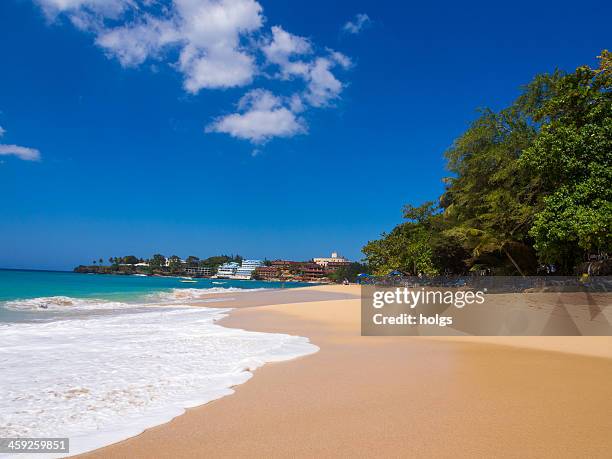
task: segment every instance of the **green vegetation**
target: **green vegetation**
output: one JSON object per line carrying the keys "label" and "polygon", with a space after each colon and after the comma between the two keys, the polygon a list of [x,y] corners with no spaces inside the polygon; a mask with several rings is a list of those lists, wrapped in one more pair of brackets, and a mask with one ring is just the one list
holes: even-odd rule
{"label": "green vegetation", "polygon": [[340,267],[332,272],[328,275],[329,279],[333,281],[338,283],[342,283],[345,279],[352,283],[357,282],[358,278],[357,279],[358,274],[363,273],[369,274],[370,272],[369,267],[365,264],[354,262],[344,266]]}
{"label": "green vegetation", "polygon": [[214,269],[218,268],[221,265],[228,262],[236,262],[241,263],[243,258],[239,255],[235,256],[219,255],[221,256],[215,256],[199,261],[199,267],[208,267]]}
{"label": "green vegetation", "polygon": [[558,274],[571,274],[579,263],[591,254],[608,254],[612,248],[612,77],[612,54],[603,50],[598,69],[583,66],[568,74],[559,71],[537,76],[511,106],[497,113],[483,109],[479,117],[445,154],[452,177],[445,179],[446,189],[437,204],[427,203],[419,207],[406,206],[403,213],[406,221],[362,249],[375,274],[382,275],[396,269],[409,274],[444,274],[483,270],[496,274],[535,274],[541,264],[555,267]]}
{"label": "green vegetation", "polygon": [[[221,264],[231,261],[242,262],[242,256],[231,256],[223,255],[210,257],[205,259],[201,259],[195,256],[190,256],[184,261],[175,254],[167,258],[161,254],[154,254],[151,258],[147,260],[131,255],[120,257],[108,257],[108,265],[104,267],[102,258],[92,261],[92,265],[88,266],[81,265],[74,269],[75,272],[85,273],[114,274],[182,275],[186,274],[186,269],[190,267],[208,267],[215,271]],[[136,266],[139,263],[145,265]]]}

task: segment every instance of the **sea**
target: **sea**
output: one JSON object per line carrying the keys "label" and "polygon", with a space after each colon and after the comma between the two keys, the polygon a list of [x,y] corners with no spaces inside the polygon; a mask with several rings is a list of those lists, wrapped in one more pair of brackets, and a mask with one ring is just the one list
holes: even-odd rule
{"label": "sea", "polygon": [[[300,287],[308,284],[229,280],[197,279],[197,283],[181,283],[179,278],[83,274],[67,272],[0,270],[0,438],[70,438],[70,455],[95,449],[138,434],[147,428],[164,423],[183,413],[186,408],[197,406],[233,393],[233,388],[251,378],[254,370],[266,363],[287,360],[316,352],[318,348],[306,338],[284,334],[254,332],[224,327],[215,323],[229,313],[229,309],[215,308],[215,299],[206,296],[215,293],[238,293],[242,295],[263,289]],[[58,457],[67,455],[37,454],[34,457]],[[197,303],[208,307],[193,307],[186,304]]]}

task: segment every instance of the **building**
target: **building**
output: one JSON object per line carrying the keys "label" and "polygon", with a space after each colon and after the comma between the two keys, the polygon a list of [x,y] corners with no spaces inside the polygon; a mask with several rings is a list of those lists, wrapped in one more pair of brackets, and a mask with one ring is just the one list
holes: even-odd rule
{"label": "building", "polygon": [[263,260],[242,260],[242,266],[236,270],[235,275],[235,279],[251,279],[253,274],[256,269],[263,266]]}
{"label": "building", "polygon": [[213,268],[209,267],[189,267],[185,269],[186,273],[196,276],[209,277],[213,276],[214,272]]}
{"label": "building", "polygon": [[302,263],[300,269],[300,280],[307,282],[319,281],[327,277],[327,273],[326,268],[322,266],[317,263]]}
{"label": "building", "polygon": [[329,258],[313,258],[313,262],[322,267],[327,268],[331,264],[334,269],[336,269],[341,266],[345,265],[350,264],[350,260],[347,259],[341,256],[339,256],[337,252],[333,252]]}
{"label": "building", "polygon": [[258,279],[265,280],[279,279],[281,275],[281,270],[274,266],[261,266],[256,268],[254,274]]}
{"label": "building", "polygon": [[235,262],[228,262],[219,266],[217,273],[217,278],[234,278],[236,271],[240,268],[240,264]]}
{"label": "building", "polygon": [[[171,257],[165,259],[165,266],[168,267],[170,266],[171,262]],[[181,265],[185,265],[188,263],[184,260],[179,258],[178,261]]]}
{"label": "building", "polygon": [[350,262],[346,261],[342,262],[328,262],[326,268],[327,272],[332,272],[342,267],[346,266],[350,264]]}
{"label": "building", "polygon": [[283,269],[287,270],[296,269],[303,263],[301,262],[285,260],[275,260],[271,262],[271,266],[276,268],[279,269]]}

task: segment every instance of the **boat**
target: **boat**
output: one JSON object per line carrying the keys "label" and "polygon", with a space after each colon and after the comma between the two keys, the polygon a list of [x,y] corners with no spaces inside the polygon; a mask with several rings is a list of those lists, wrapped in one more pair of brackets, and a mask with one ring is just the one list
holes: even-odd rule
{"label": "boat", "polygon": [[214,282],[213,280],[212,284],[221,285],[223,285],[227,283],[225,282]]}
{"label": "boat", "polygon": [[183,278],[179,280],[179,282],[184,283],[197,283],[197,281],[191,278]]}

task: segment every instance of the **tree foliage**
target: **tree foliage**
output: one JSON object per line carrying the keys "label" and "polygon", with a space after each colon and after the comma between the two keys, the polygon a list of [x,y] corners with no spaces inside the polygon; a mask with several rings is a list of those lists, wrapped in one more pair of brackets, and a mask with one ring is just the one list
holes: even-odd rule
{"label": "tree foliage", "polygon": [[538,261],[555,265],[562,271],[568,272],[589,252],[607,252],[611,251],[612,205],[612,55],[604,50],[597,70],[584,66],[569,74],[561,72],[536,76],[512,105],[498,112],[484,109],[463,135],[458,138],[445,154],[451,177],[445,179],[446,188],[437,205],[426,203],[420,207],[406,206],[404,210],[405,221],[377,240],[368,242],[363,251],[376,274],[385,274],[396,269],[410,274],[455,273],[484,268],[499,274],[528,274],[536,272]]}
{"label": "tree foliage", "polygon": [[349,281],[355,283],[358,279],[357,275],[363,273],[368,274],[371,272],[369,266],[365,264],[357,262],[353,262],[345,266],[340,267],[331,273],[329,274],[329,278],[334,281],[339,283],[344,281],[345,279]]}
{"label": "tree foliage", "polygon": [[592,69],[587,66],[578,68],[575,72],[564,76],[551,85],[543,78],[536,78],[531,86],[549,94],[536,114],[536,119],[544,122],[539,134],[531,146],[525,150],[520,162],[533,171],[537,176],[543,198],[541,207],[536,214],[530,234],[534,239],[534,246],[543,260],[559,264],[565,270],[579,262],[583,252],[608,252],[612,243],[612,54],[605,50],[600,57],[599,69]]}

